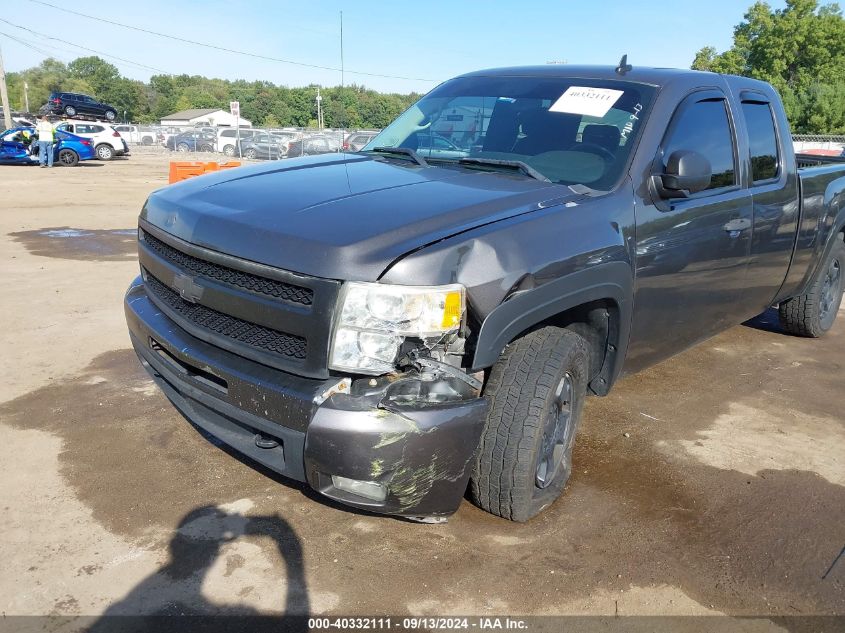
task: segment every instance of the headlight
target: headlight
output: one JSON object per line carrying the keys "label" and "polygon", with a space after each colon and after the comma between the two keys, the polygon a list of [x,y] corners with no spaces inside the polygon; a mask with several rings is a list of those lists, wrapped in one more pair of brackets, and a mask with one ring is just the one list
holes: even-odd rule
{"label": "headlight", "polygon": [[335,325],[329,365],[333,369],[369,374],[379,374],[392,371],[404,339],[411,337],[433,342],[459,330],[465,309],[465,289],[459,284],[440,286],[399,286],[374,283],[346,282],[342,288],[338,304],[339,312]]}

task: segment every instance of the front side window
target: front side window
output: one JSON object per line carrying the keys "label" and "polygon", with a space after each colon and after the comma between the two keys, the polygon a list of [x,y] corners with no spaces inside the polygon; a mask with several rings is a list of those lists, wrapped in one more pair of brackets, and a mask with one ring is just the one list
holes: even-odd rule
{"label": "front side window", "polygon": [[398,147],[411,149],[431,163],[452,164],[467,168],[491,169],[496,167],[459,162],[465,158],[521,162],[551,181],[563,184],[583,184],[595,189],[609,189],[620,179],[655,92],[655,87],[626,81],[573,78],[516,76],[459,77],[441,85],[425,96],[369,142],[363,152],[379,147]]}
{"label": "front side window", "polygon": [[736,175],[733,136],[724,99],[705,99],[682,109],[675,117],[670,125],[668,138],[664,141],[663,150],[664,168],[671,154],[681,150],[694,151],[702,155],[709,161],[712,172],[712,179],[707,189],[716,189],[736,185]]}
{"label": "front side window", "polygon": [[768,103],[758,102],[742,102],[742,109],[748,131],[752,180],[755,183],[773,179],[778,176],[778,148],[777,139],[771,107]]}

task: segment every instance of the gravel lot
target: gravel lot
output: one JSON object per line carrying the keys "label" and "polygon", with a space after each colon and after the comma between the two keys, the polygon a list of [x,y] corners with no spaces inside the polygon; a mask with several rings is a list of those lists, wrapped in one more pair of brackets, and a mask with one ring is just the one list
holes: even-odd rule
{"label": "gravel lot", "polygon": [[5,614],[292,613],[335,614],[706,614],[759,615],[845,614],[845,555],[836,562],[845,542],[845,418],[841,399],[845,375],[845,312],[828,338],[818,341],[780,335],[771,313],[731,330],[655,368],[622,381],[608,398],[589,400],[575,452],[575,473],[562,499],[537,519],[519,526],[488,515],[466,502],[446,526],[421,525],[357,513],[331,505],[301,486],[254,467],[206,439],[177,413],[143,372],[130,348],[121,305],[123,290],[137,273],[134,240],[137,213],[149,192],[166,184],[168,155],[140,154],[129,159],[48,170],[28,167],[0,167],[0,293],[3,303],[0,434],[3,450],[0,493],[0,612]]}

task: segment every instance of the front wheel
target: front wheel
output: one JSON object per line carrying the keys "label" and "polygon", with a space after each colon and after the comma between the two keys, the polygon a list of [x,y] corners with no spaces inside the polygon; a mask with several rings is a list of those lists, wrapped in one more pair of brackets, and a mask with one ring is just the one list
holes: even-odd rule
{"label": "front wheel", "polygon": [[243,152],[243,157],[244,157],[248,159],[256,159],[257,155],[256,150],[252,148],[250,148]]}
{"label": "front wheel", "polygon": [[99,160],[108,161],[113,159],[115,154],[114,150],[110,145],[106,144],[100,144],[95,147],[97,156]]}
{"label": "front wheel", "polygon": [[59,163],[63,166],[72,167],[77,165],[79,161],[79,156],[75,151],[68,149],[61,149],[58,154],[58,159]]}
{"label": "front wheel", "polygon": [[223,154],[228,157],[231,157],[235,155],[235,147],[232,145],[226,145],[223,149]]}
{"label": "front wheel", "polygon": [[205,144],[200,147],[200,151],[203,152],[212,152],[214,151],[212,146],[207,144]]}
{"label": "front wheel", "polygon": [[176,149],[179,153],[180,152],[184,153],[189,151],[189,147],[187,143],[182,142],[182,143],[177,144]]}
{"label": "front wheel", "polygon": [[845,242],[837,238],[830,253],[820,267],[816,276],[807,293],[780,303],[778,307],[779,319],[784,330],[795,335],[814,338],[821,337],[830,330],[835,320],[842,301],[844,288],[843,271],[845,267]]}
{"label": "front wheel", "polygon": [[113,122],[116,118],[116,114],[115,112],[111,110],[107,110],[105,113],[105,117],[109,122]]}
{"label": "front wheel", "polygon": [[543,327],[511,343],[491,370],[484,393],[490,406],[471,480],[472,495],[475,503],[488,512],[515,521],[525,521],[538,514],[560,495],[571,473],[572,450],[586,395],[589,370],[589,353],[586,341],[576,333],[553,327]]}

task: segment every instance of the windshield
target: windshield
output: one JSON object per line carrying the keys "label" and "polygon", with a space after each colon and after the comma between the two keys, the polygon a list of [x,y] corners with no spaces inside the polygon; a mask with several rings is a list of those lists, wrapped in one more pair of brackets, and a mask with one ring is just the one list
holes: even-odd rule
{"label": "windshield", "polygon": [[[429,162],[457,162],[464,158],[483,159],[462,166],[475,169],[498,169],[502,161],[520,161],[554,183],[583,184],[595,189],[611,189],[620,177],[655,90],[652,86],[624,81],[575,78],[513,77],[478,77],[455,78],[433,90],[405,112],[367,144],[363,151],[381,147],[410,149]],[[486,164],[483,158],[500,162]]]}

